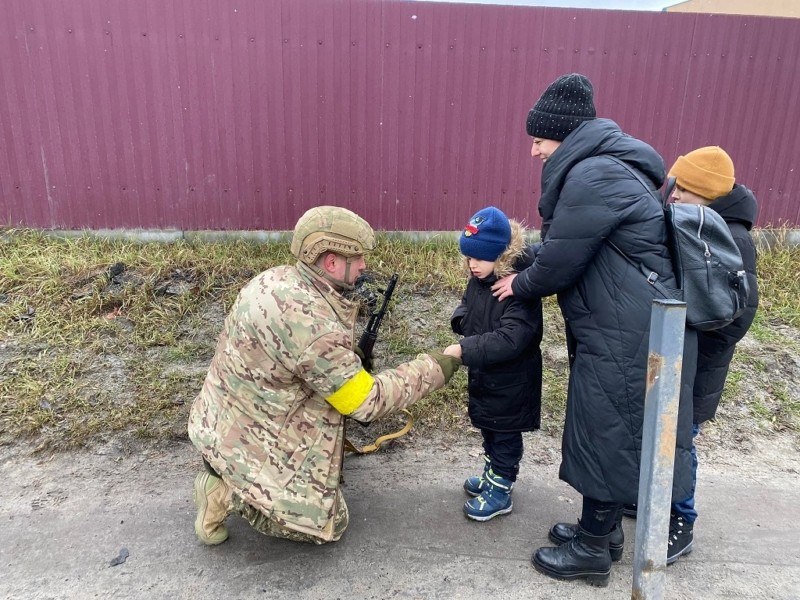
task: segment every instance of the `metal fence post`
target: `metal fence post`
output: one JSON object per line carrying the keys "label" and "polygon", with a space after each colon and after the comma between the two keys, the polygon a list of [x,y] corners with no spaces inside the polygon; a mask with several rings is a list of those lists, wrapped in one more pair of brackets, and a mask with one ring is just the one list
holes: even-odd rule
{"label": "metal fence post", "polygon": [[658,299],[653,301],[651,317],[643,431],[635,547],[634,554],[632,600],[661,600],[664,596],[667,546],[680,389],[686,307],[684,302]]}

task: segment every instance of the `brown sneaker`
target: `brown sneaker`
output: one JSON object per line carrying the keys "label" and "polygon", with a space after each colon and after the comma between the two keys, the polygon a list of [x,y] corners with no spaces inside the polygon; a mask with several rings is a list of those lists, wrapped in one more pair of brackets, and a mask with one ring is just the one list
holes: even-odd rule
{"label": "brown sneaker", "polygon": [[204,470],[195,478],[193,493],[194,501],[197,508],[197,514],[195,522],[195,533],[202,542],[208,545],[215,545],[224,542],[228,537],[228,532],[223,522],[230,511],[231,506],[232,490],[219,478]]}

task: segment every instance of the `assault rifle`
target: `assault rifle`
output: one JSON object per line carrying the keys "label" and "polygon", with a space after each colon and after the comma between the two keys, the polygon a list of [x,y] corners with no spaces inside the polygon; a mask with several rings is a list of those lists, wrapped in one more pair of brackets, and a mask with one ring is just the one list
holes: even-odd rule
{"label": "assault rifle", "polygon": [[[381,322],[387,311],[388,306],[399,276],[396,272],[390,279],[386,288],[383,292],[383,301],[379,309],[371,314],[369,321],[358,343],[357,347],[362,354],[362,365],[369,373],[372,369],[372,354]],[[344,451],[353,452],[360,454],[364,454],[376,451],[381,445],[387,441],[395,439],[407,433],[413,425],[413,419],[409,411],[405,409],[400,410],[407,415],[407,421],[403,428],[396,432],[380,436],[371,444],[361,447],[356,446],[345,435]],[[357,421],[362,426],[368,426],[369,423]]]}
{"label": "assault rifle", "polygon": [[358,347],[363,354],[362,361],[364,367],[369,373],[372,369],[372,354],[377,338],[378,330],[385,315],[392,295],[398,279],[398,275],[396,272],[390,279],[385,291],[383,293],[383,301],[379,309],[373,312],[364,331],[361,336],[358,343]]}

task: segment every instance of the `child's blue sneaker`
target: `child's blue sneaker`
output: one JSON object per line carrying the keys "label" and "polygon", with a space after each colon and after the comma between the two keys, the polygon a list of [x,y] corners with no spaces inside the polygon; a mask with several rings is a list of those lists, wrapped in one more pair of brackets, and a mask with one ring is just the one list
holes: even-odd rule
{"label": "child's blue sneaker", "polygon": [[478,496],[466,502],[464,506],[464,511],[467,518],[479,521],[487,521],[499,515],[510,513],[513,505],[510,494],[513,482],[494,473],[490,468],[484,479],[484,488]]}
{"label": "child's blue sneaker", "polygon": [[479,496],[486,487],[486,482],[484,474],[479,476],[471,476],[466,479],[463,486],[466,493],[473,497]]}
{"label": "child's blue sneaker", "polygon": [[[483,473],[479,476],[472,476],[467,478],[464,483],[463,487],[466,493],[473,497],[479,496],[487,487],[486,476],[491,467],[491,460],[489,456],[484,454],[483,458],[485,462]],[[513,483],[512,481],[510,492],[513,492]]]}
{"label": "child's blue sneaker", "polygon": [[484,466],[483,473],[478,476],[470,476],[465,481],[463,487],[467,494],[474,497],[479,496],[486,487],[486,476],[491,466],[491,461],[489,455],[483,454]]}

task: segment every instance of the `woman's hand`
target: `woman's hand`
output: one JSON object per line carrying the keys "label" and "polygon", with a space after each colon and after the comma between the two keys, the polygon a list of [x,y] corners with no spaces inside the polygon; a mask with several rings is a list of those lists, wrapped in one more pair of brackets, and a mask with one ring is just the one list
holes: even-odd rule
{"label": "woman's hand", "polygon": [[494,296],[500,301],[504,300],[506,297],[513,296],[512,284],[517,275],[518,274],[512,274],[498,280],[491,288]]}

